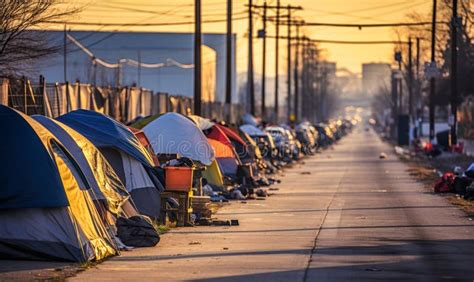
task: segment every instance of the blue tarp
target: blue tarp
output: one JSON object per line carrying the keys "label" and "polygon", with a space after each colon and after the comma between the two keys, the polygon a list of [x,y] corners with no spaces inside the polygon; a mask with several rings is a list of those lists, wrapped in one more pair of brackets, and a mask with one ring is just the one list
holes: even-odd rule
{"label": "blue tarp", "polygon": [[133,133],[124,125],[107,116],[96,112],[85,110],[76,110],[58,117],[56,119],[72,128],[80,133],[92,142],[98,148],[111,147],[118,149],[130,155],[139,161],[147,167],[153,167],[153,162],[151,157],[144,147],[140,143]]}
{"label": "blue tarp", "polygon": [[[48,134],[47,130],[30,118],[6,106],[0,105],[0,130],[2,133],[0,141],[0,209],[17,208],[32,208],[63,207],[69,205],[66,195],[63,188],[60,176],[55,163],[38,135],[39,134]],[[52,135],[46,137],[56,140]],[[37,135],[36,130],[41,130]]]}

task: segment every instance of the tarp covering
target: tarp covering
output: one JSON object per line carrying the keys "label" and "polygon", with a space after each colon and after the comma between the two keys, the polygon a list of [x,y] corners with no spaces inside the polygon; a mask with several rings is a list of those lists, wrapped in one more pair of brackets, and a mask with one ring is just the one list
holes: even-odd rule
{"label": "tarp covering", "polygon": [[118,214],[121,206],[125,202],[129,196],[123,185],[110,164],[95,146],[83,136],[74,130],[59,122],[43,116],[33,116],[34,119],[39,122],[58,138],[75,159],[90,186],[94,191],[93,196],[94,200],[105,199],[111,212]]}
{"label": "tarp covering", "polygon": [[240,126],[240,129],[244,132],[251,136],[253,136],[266,137],[267,135],[266,133],[255,126],[249,124],[245,124],[245,125]]}
{"label": "tarp covering", "polygon": [[146,125],[142,130],[145,134],[152,145],[153,149],[156,154],[178,154],[196,161],[199,161],[205,165],[210,165],[215,158],[213,149],[210,145],[202,131],[189,119],[181,114],[173,113],[166,113]]}
{"label": "tarp covering", "polygon": [[[39,124],[29,117],[6,106],[0,105],[0,128],[2,132],[2,136],[0,139],[0,161],[2,165],[0,172],[0,209],[13,208],[34,208],[57,207],[69,206],[65,191],[57,187],[61,187],[61,179],[55,164],[51,156],[48,152],[48,138],[56,138]],[[42,139],[38,136],[37,131],[41,131]]]}
{"label": "tarp covering", "polygon": [[135,136],[126,126],[102,114],[85,110],[77,110],[61,116],[56,119],[82,134],[93,143],[96,147],[114,147],[123,151],[132,156],[148,167],[153,167],[153,162],[152,157]]}

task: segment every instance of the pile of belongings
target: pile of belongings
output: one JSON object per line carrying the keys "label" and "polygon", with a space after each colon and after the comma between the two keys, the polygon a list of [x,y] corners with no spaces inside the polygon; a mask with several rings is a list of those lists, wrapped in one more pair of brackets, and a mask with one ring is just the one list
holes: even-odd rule
{"label": "pile of belongings", "polygon": [[447,172],[442,175],[436,182],[434,186],[434,192],[439,193],[455,193],[461,196],[466,199],[470,199],[474,198],[474,162],[463,172],[460,167],[455,167],[454,172]]}

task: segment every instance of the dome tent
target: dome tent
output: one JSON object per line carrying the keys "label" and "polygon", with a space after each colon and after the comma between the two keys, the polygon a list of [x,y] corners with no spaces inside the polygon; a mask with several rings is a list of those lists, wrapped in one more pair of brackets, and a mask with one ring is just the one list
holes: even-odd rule
{"label": "dome tent", "polygon": [[0,161],[6,165],[0,171],[0,257],[12,259],[48,259],[84,262],[103,259],[118,253],[100,218],[88,192],[88,184],[74,159],[59,140],[35,120],[8,107],[0,105],[0,129],[5,133],[0,140]]}
{"label": "dome tent", "polygon": [[214,150],[210,145],[202,131],[188,118],[178,113],[167,113],[158,117],[154,120],[148,123],[142,130],[145,134],[151,143],[154,151],[157,154],[178,154],[183,157],[186,157],[195,161],[198,161],[207,166],[211,165],[215,158]]}
{"label": "dome tent", "polygon": [[[130,197],[124,186],[110,164],[95,146],[86,138],[76,131],[66,125],[52,119],[38,115],[33,116],[33,118],[51,132],[57,138],[58,138],[75,159],[93,191],[92,196],[95,201],[104,201],[106,204],[106,209],[116,215],[123,213],[122,207]],[[135,215],[138,212],[133,211]],[[100,210],[98,212],[106,212]]]}
{"label": "dome tent", "polygon": [[111,165],[129,193],[139,212],[154,219],[158,219],[160,214],[160,205],[161,203],[160,194],[164,189],[162,185],[154,173],[153,162],[152,158],[146,149],[132,132],[124,125],[116,121],[109,117],[99,113],[85,110],[76,110],[61,116],[56,119],[65,124],[78,132],[84,136],[96,146],[106,158]]}

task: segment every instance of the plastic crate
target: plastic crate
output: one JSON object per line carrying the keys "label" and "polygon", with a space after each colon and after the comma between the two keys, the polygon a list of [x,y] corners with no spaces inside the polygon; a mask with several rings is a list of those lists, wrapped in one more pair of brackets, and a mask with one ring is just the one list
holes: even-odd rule
{"label": "plastic crate", "polygon": [[174,191],[182,191],[184,192],[191,191],[192,187],[193,177],[193,169],[188,167],[165,167],[165,190]]}

